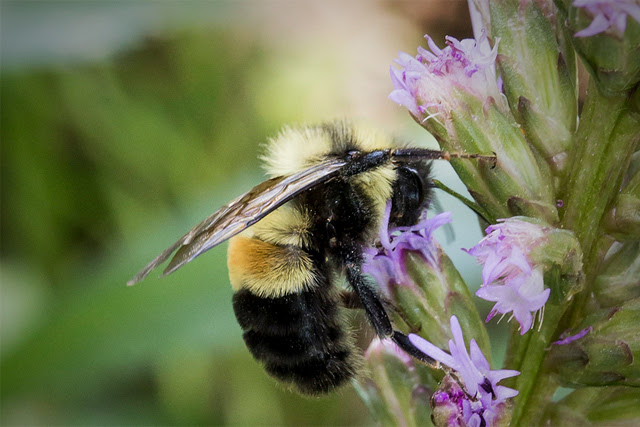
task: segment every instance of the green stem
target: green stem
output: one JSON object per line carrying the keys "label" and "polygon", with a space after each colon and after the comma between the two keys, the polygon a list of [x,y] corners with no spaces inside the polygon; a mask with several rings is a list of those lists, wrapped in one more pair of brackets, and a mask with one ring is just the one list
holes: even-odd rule
{"label": "green stem", "polygon": [[[516,324],[512,324],[504,363],[504,366],[512,369],[520,371],[522,362],[526,354],[527,347],[532,334],[530,333],[522,336],[518,333]],[[503,384],[514,389],[516,386],[517,376],[503,380]]]}
{"label": "green stem", "polygon": [[[558,322],[566,309],[566,304],[547,304],[545,318],[540,331],[529,331],[530,336],[528,340],[525,339],[521,342],[526,343],[526,353],[517,369],[522,373],[516,379],[516,389],[520,392],[514,399],[514,407],[511,425],[530,425],[522,422],[526,420],[539,419],[544,415],[545,407],[539,403],[548,401],[555,391],[555,387],[551,387],[551,378],[541,374],[547,349],[552,339],[555,335]],[[523,346],[518,349],[522,350]]]}
{"label": "green stem", "polygon": [[440,189],[444,191],[457,199],[463,203],[477,214],[482,218],[489,224],[496,224],[496,219],[478,204],[468,199],[459,193],[450,188],[437,179],[433,179],[432,181],[435,186]]}
{"label": "green stem", "polygon": [[538,376],[534,384],[527,402],[527,409],[520,418],[517,424],[511,424],[524,426],[539,425],[544,417],[547,407],[559,385],[559,381],[555,375],[543,370]]}

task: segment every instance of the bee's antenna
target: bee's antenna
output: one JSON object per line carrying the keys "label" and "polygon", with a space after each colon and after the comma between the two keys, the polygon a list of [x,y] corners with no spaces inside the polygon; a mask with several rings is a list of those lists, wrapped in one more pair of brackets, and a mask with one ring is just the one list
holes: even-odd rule
{"label": "bee's antenna", "polygon": [[446,157],[444,159],[448,160],[452,158],[467,159],[478,159],[483,160],[490,161],[494,164],[494,168],[497,161],[497,156],[495,152],[491,155],[472,154],[462,153],[453,153],[445,152]]}
{"label": "bee's antenna", "polygon": [[390,155],[394,162],[404,162],[417,159],[442,159],[448,161],[452,159],[476,159],[490,161],[495,165],[497,162],[497,156],[495,152],[491,155],[459,153],[451,153],[447,151],[432,150],[428,149],[409,148],[407,149],[399,149],[391,150]]}

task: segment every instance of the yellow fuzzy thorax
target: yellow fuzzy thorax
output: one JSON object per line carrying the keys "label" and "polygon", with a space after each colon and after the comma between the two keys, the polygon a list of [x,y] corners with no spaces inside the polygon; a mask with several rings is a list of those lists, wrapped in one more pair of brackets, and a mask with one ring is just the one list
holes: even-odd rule
{"label": "yellow fuzzy thorax", "polygon": [[392,165],[389,164],[367,172],[359,174],[353,178],[354,184],[361,187],[366,188],[367,194],[371,197],[374,202],[373,213],[374,217],[372,218],[374,225],[371,231],[373,234],[367,237],[372,238],[378,233],[381,220],[388,202],[392,196],[393,192],[393,184],[396,178],[396,172]]}
{"label": "yellow fuzzy thorax", "polygon": [[[312,245],[313,216],[302,205],[289,202],[275,210],[248,229],[230,240],[228,255],[228,264],[231,282],[235,290],[245,288],[262,297],[279,297],[287,294],[300,292],[315,286],[317,279],[313,263],[305,250]],[[276,137],[270,140],[263,158],[267,172],[271,177],[292,175],[325,160],[329,155],[342,156],[353,149],[364,153],[397,147],[395,141],[385,134],[367,127],[346,122],[337,122],[324,126],[297,128],[286,128]],[[372,243],[377,235],[385,208],[393,193],[393,185],[398,176],[393,164],[389,163],[349,177],[349,182],[366,194],[373,203],[371,207],[371,226],[365,232],[364,237]]]}
{"label": "yellow fuzzy thorax", "polygon": [[291,204],[286,204],[268,215],[245,232],[245,235],[250,235],[266,242],[277,245],[292,245],[303,248],[311,246],[311,235],[312,219],[308,212],[303,211],[301,207],[295,207]]}
{"label": "yellow fuzzy thorax", "polygon": [[[262,158],[265,164],[265,169],[270,177],[290,175],[305,169],[325,159],[327,155],[344,153],[351,148],[364,152],[393,148],[399,146],[390,136],[373,128],[360,124],[348,122],[335,122],[325,126],[319,126],[296,128],[285,127],[275,138],[270,139],[266,147],[266,153]],[[369,196],[374,200],[374,222],[377,223],[383,214],[387,202],[392,195],[392,186],[397,176],[394,167],[390,164],[357,175],[352,178],[353,184],[364,189]]]}
{"label": "yellow fuzzy thorax", "polygon": [[[321,126],[303,127],[297,128],[285,127],[275,138],[271,138],[267,143],[265,153],[262,157],[267,174],[271,177],[290,175],[305,169],[317,162],[322,161],[328,154],[345,152],[348,143],[356,149],[363,152],[392,148],[397,145],[391,137],[384,133],[364,125],[347,122],[334,122],[325,127]],[[338,136],[334,139],[331,132]]]}

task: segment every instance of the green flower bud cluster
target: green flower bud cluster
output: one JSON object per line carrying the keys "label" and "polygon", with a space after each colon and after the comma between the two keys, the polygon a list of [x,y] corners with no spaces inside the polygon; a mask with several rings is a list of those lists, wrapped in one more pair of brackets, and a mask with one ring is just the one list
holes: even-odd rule
{"label": "green flower bud cluster", "polygon": [[640,164],[640,153],[636,152],[629,167],[629,171],[634,173],[628,173],[627,181],[622,190],[616,197],[610,210],[609,210],[605,219],[605,225],[608,233],[613,235],[619,240],[640,240],[640,169],[638,164]]}
{"label": "green flower bud cluster", "polygon": [[589,325],[591,331],[582,338],[565,345],[553,346],[548,359],[549,364],[566,387],[622,385],[640,387],[640,335],[637,330],[640,323],[640,297],[618,307],[601,310],[586,317],[581,326]]}
{"label": "green flower bud cluster", "polygon": [[543,420],[541,424],[553,426],[560,425],[574,426],[581,425],[633,425],[635,420],[640,419],[640,389],[628,387],[604,386],[606,387],[587,387],[576,390],[558,402],[549,404]]}
{"label": "green flower bud cluster", "polygon": [[438,263],[434,265],[425,265],[424,261],[419,255],[409,252],[405,254],[405,264],[413,286],[395,286],[392,292],[392,297],[398,308],[401,316],[406,322],[412,332],[417,333],[440,347],[446,347],[448,340],[452,337],[448,325],[448,320],[453,315],[457,316],[466,335],[475,338],[478,344],[485,354],[489,354],[489,339],[485,328],[472,301],[469,289],[460,274],[446,254],[438,247],[437,257]]}
{"label": "green flower bud cluster", "polygon": [[616,244],[610,251],[605,261],[600,273],[595,280],[593,288],[593,295],[599,307],[608,308],[620,306],[626,302],[640,297],[640,241],[635,240]]}

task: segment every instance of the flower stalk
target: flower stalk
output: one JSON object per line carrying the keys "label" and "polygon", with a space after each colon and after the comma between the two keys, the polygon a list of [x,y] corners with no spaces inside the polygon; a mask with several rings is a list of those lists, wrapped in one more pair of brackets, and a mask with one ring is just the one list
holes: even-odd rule
{"label": "flower stalk", "polygon": [[590,251],[599,232],[599,226],[606,209],[616,195],[630,161],[632,155],[640,139],[640,118],[630,111],[627,96],[617,96],[609,97],[602,95],[596,86],[592,83],[587,94],[578,130],[575,137],[576,145],[571,160],[571,168],[564,186],[564,194],[561,198],[566,201],[562,219],[564,227],[575,231],[585,253]]}
{"label": "flower stalk", "polygon": [[[482,282],[476,296],[494,303],[486,322],[499,315],[513,320],[503,370],[491,371],[484,355],[489,349],[486,333],[457,270],[431,236],[429,224],[381,233],[382,245],[372,255],[370,269],[410,330],[409,340],[425,354],[449,368],[431,397],[432,421],[437,425],[538,425],[573,420],[577,422],[640,420],[640,412],[624,403],[638,397],[633,387],[640,387],[639,293],[640,179],[640,3],[636,0],[469,0],[475,39],[459,40],[448,37],[443,49],[427,36],[428,50],[420,47],[416,57],[401,52],[390,72],[394,89],[389,98],[407,109],[416,121],[435,136],[443,150],[497,154],[496,168],[463,159],[451,162],[475,201],[466,203],[489,222],[484,239],[466,251],[483,265]],[[582,110],[578,112],[577,60],[587,67],[591,77]],[[553,402],[554,393],[560,387],[581,387],[559,402]],[[622,414],[611,413],[618,398]],[[462,334],[472,338],[467,348]],[[508,397],[497,390],[509,390]]]}

